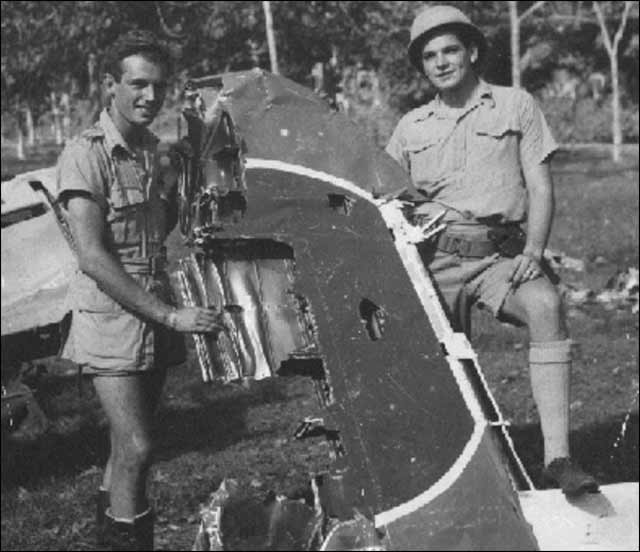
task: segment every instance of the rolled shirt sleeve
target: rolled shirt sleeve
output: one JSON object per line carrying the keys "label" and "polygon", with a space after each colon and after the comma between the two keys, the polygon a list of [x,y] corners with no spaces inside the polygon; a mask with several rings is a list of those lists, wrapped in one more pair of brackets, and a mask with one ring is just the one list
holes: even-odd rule
{"label": "rolled shirt sleeve", "polygon": [[404,126],[404,119],[401,119],[394,131],[385,149],[386,152],[403,167],[405,171],[410,172],[410,162],[405,147]]}
{"label": "rolled shirt sleeve", "polygon": [[522,91],[521,98],[519,105],[519,113],[521,129],[521,138],[519,146],[521,163],[523,168],[540,164],[546,161],[550,160],[550,156],[558,149],[558,145],[552,135],[543,113],[536,101],[529,93]]}
{"label": "rolled shirt sleeve", "polygon": [[64,205],[67,197],[76,191],[87,194],[98,203],[106,213],[109,208],[104,188],[105,182],[104,173],[96,144],[81,139],[70,143],[63,151],[58,160],[56,173],[57,183],[57,199]]}

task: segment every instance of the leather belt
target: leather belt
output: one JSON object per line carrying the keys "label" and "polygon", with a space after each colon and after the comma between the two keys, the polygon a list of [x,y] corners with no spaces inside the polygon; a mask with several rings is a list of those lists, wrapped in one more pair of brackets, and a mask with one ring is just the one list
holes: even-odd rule
{"label": "leather belt", "polygon": [[167,259],[165,254],[160,253],[146,258],[126,258],[121,260],[126,272],[130,274],[145,275],[155,276],[166,272],[167,264]]}
{"label": "leather belt", "polygon": [[150,270],[150,263],[148,258],[144,258],[134,259],[129,258],[127,259],[121,259],[122,264],[125,270],[128,274],[149,275],[151,271]]}
{"label": "leather belt", "polygon": [[482,258],[494,254],[497,250],[494,242],[488,239],[470,239],[468,235],[454,234],[444,231],[440,236],[436,244],[437,249],[449,253],[454,253],[464,257],[471,257]]}

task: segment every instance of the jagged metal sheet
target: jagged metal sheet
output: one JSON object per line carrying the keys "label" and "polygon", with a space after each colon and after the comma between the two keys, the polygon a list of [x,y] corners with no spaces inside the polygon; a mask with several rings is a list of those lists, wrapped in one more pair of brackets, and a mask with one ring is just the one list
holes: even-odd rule
{"label": "jagged metal sheet", "polygon": [[[269,239],[288,245],[293,249],[295,293],[305,297],[311,307],[319,349],[328,385],[325,426],[338,433],[343,453],[337,458],[332,471],[342,479],[344,496],[337,515],[349,520],[356,510],[377,523],[387,549],[536,549],[536,541],[521,512],[506,460],[481,410],[469,397],[473,389],[463,372],[454,373],[431,324],[373,197],[412,188],[405,174],[389,157],[374,148],[343,115],[333,112],[311,92],[283,78],[256,71],[221,76],[223,87],[230,99],[230,111],[243,141],[246,160],[247,210],[240,222],[226,224],[215,239],[227,240],[236,238]],[[216,78],[196,80],[206,104],[219,92]]]}
{"label": "jagged metal sheet", "polygon": [[262,379],[274,376],[283,362],[289,360],[292,353],[300,354],[315,346],[299,302],[293,290],[293,261],[289,247],[285,245],[269,253],[270,240],[217,240],[203,253],[193,254],[179,262],[180,268],[175,278],[181,293],[183,306],[205,306],[222,311],[221,321],[225,330],[212,334],[194,336],[204,381],[218,380],[227,382],[243,378]]}
{"label": "jagged metal sheet", "polygon": [[[407,503],[450,476],[451,467],[461,460],[478,422],[473,418],[399,258],[388,231],[375,206],[358,200],[348,216],[329,207],[328,194],[343,191],[319,180],[276,170],[252,169],[248,171],[248,208],[246,218],[228,233],[276,239],[292,246],[296,265],[295,292],[308,298],[316,325],[320,349],[333,399],[327,408],[326,426],[338,431],[346,454],[338,459],[334,468],[345,473],[346,502],[371,518]],[[518,509],[518,503],[501,458],[487,435],[471,456],[464,461],[464,484],[452,478],[441,498],[443,515],[433,516],[433,506],[400,514],[385,526],[392,543],[398,549],[421,548],[430,543],[454,549],[459,543],[510,543],[517,549],[532,548],[534,540]],[[373,340],[360,313],[362,301],[369,301],[385,310],[384,329],[381,338]]]}
{"label": "jagged metal sheet", "polygon": [[328,108],[327,104],[310,90],[285,78],[256,69],[251,71],[228,73],[215,77],[206,77],[192,81],[202,92],[205,105],[209,105],[218,94],[220,80],[230,100],[229,105],[236,131],[244,140],[246,157],[272,159],[301,165],[310,169],[329,171],[332,175],[349,180],[363,189],[376,194],[391,193],[406,189],[414,190],[412,183],[397,166],[394,160],[374,146],[366,134],[344,115]]}

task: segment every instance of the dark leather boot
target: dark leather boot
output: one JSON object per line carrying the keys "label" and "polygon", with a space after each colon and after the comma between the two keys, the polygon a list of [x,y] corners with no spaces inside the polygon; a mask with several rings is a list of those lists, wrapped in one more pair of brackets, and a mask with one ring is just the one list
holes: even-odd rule
{"label": "dark leather boot", "polygon": [[96,543],[99,545],[105,545],[106,516],[106,511],[109,506],[110,500],[109,493],[110,492],[100,488],[96,496]]}
{"label": "dark leather boot", "polygon": [[574,461],[566,456],[562,458],[555,458],[543,471],[543,480],[547,485],[554,484],[562,489],[562,492],[569,497],[576,497],[583,494],[599,492],[599,487],[597,482],[594,477],[587,473]]}
{"label": "dark leather boot", "polygon": [[150,507],[145,514],[136,517],[134,524],[135,528],[136,540],[138,547],[136,550],[143,551],[154,551],[154,512]]}
{"label": "dark leather boot", "polygon": [[113,519],[108,511],[105,515],[106,521],[105,540],[105,544],[109,546],[111,550],[118,551],[153,551],[153,512],[150,508],[146,513],[137,516],[133,522],[125,521],[120,521]]}

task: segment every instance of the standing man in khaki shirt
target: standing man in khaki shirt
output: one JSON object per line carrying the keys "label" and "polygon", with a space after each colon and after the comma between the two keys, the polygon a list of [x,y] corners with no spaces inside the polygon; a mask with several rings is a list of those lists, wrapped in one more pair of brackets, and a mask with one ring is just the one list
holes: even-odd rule
{"label": "standing man in khaki shirt", "polygon": [[[532,389],[539,413],[544,441],[544,479],[561,487],[567,496],[598,491],[598,483],[569,457],[569,392],[571,348],[559,297],[543,258],[552,222],[554,199],[549,163],[557,146],[534,99],[524,90],[490,85],[478,77],[487,50],[485,36],[461,11],[449,6],[430,6],[419,14],[412,25],[409,55],[412,64],[427,77],[438,92],[437,97],[426,105],[413,110],[401,119],[386,149],[410,174],[417,189],[426,200],[415,208],[414,216],[419,221],[442,215],[447,229],[423,251],[423,258],[432,274],[454,327],[468,332],[468,308],[475,303],[491,310],[498,319],[528,326],[530,335],[529,364]],[[519,227],[525,221],[528,227],[526,237]]]}
{"label": "standing man in khaki shirt", "polygon": [[62,356],[74,361],[93,378],[94,386],[109,423],[111,449],[99,495],[97,515],[98,540],[116,550],[153,550],[153,516],[146,494],[146,477],[151,463],[153,414],[159,399],[167,365],[176,361],[176,332],[209,332],[217,328],[217,314],[204,308],[176,308],[172,306],[164,264],[163,242],[176,223],[175,182],[160,180],[156,138],[147,129],[163,105],[170,66],[169,53],[150,32],[133,30],[116,41],[108,53],[105,65],[104,83],[110,102],[97,123],[65,148],[58,161],[58,198],[70,227],[79,270],[70,288],[69,300],[72,317]]}

